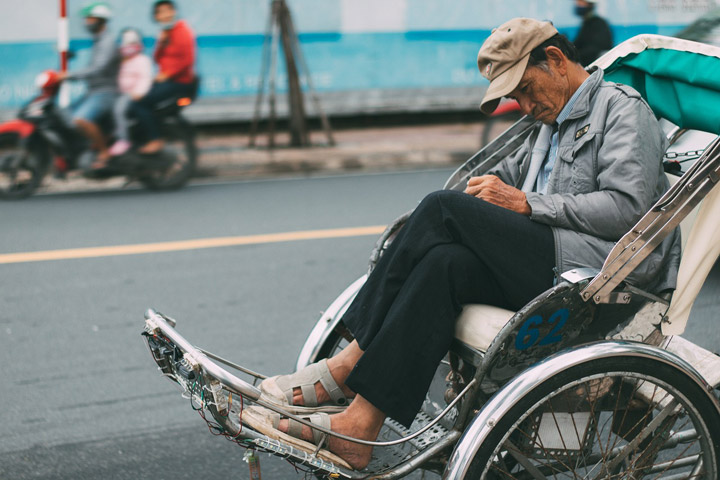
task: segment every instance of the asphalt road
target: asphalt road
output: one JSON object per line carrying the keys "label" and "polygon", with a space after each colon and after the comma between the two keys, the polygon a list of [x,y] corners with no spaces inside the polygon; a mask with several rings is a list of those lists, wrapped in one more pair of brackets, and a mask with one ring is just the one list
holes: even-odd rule
{"label": "asphalt road", "polygon": [[[240,447],[211,435],[172,383],[160,377],[140,336],[145,308],[153,307],[178,319],[178,330],[196,344],[254,369],[271,374],[289,371],[305,338],[320,313],[350,282],[365,272],[375,235],[119,256],[43,261],[0,265],[0,380],[0,479],[190,479],[206,477],[249,478]],[[386,224],[412,207],[428,192],[441,187],[449,170],[289,179],[192,186],[176,193],[157,194],[136,190],[37,196],[26,201],[0,204],[0,254],[47,250],[135,244]],[[715,326],[720,287],[718,272],[714,272],[694,310],[686,337],[710,349],[718,349],[720,334]],[[264,479],[304,478],[282,459],[261,456]]]}
{"label": "asphalt road", "polygon": [[[170,381],[160,377],[140,335],[145,308],[153,307],[178,319],[178,330],[197,345],[262,372],[274,374],[290,371],[306,336],[322,311],[347,285],[366,271],[368,256],[378,235],[299,241],[163,253],[33,262],[0,265],[0,362],[2,366],[0,400],[0,479],[192,479],[205,477],[248,478],[248,466],[242,462],[243,449],[209,434],[204,423]],[[396,174],[364,175],[193,186],[178,192],[155,194],[140,190],[38,196],[0,205],[0,253],[107,246],[386,224],[411,208],[428,192],[441,187],[449,170]],[[301,478],[287,462],[262,456],[264,479]]]}

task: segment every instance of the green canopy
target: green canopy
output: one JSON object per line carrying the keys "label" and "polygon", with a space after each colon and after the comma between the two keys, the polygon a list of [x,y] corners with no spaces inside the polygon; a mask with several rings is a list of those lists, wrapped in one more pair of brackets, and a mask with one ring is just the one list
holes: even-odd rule
{"label": "green canopy", "polygon": [[606,80],[629,85],[639,91],[649,104],[657,116],[664,118],[683,128],[694,129],[720,134],[720,48],[689,41],[654,35],[642,35],[631,39],[618,46],[594,63],[604,69]]}

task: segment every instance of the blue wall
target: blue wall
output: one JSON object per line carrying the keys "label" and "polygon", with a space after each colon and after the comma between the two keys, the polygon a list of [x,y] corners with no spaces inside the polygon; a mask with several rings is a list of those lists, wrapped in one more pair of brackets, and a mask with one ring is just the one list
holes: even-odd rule
{"label": "blue wall", "polygon": [[[475,60],[478,48],[494,26],[519,13],[553,20],[560,30],[573,38],[578,21],[570,11],[571,2],[507,0],[503,2],[471,0],[454,0],[450,3],[440,0],[362,0],[368,11],[358,11],[358,0],[290,0],[302,45],[316,90],[323,91],[483,85],[484,81],[477,71]],[[204,98],[249,95],[256,93],[259,78],[264,29],[268,11],[268,3],[260,0],[206,0],[193,2],[179,1],[182,13],[198,34],[198,69],[203,76],[202,93]],[[34,94],[33,79],[42,70],[58,67],[58,57],[54,40],[13,42],[6,40],[0,46],[0,108],[17,107]],[[677,16],[655,12],[642,0],[608,0],[604,14],[612,21],[616,43],[640,33],[674,34],[688,22],[673,23]],[[111,24],[115,30],[128,25],[138,26],[147,37],[147,45],[151,48],[156,30],[146,10],[149,2],[137,0],[117,0],[116,17]],[[77,58],[70,64],[73,69],[87,63],[90,41],[76,14],[71,21],[71,48],[77,52]],[[284,88],[282,55],[278,62],[280,75],[278,87]],[[70,12],[77,12],[82,4],[80,0],[70,0]],[[74,95],[82,91],[82,85],[74,85]],[[684,12],[685,17],[696,16],[697,12]]]}

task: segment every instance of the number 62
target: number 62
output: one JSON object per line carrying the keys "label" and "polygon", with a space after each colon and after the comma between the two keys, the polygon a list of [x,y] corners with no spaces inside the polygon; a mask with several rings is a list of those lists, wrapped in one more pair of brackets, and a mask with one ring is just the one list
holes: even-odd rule
{"label": "number 62", "polygon": [[529,318],[522,324],[518,332],[515,342],[515,346],[517,350],[525,350],[535,345],[542,346],[558,342],[562,339],[562,335],[558,334],[566,322],[569,316],[569,312],[566,308],[555,311],[546,321],[547,323],[554,326],[543,338],[539,339],[540,335],[539,327],[545,322],[542,316],[536,315]]}

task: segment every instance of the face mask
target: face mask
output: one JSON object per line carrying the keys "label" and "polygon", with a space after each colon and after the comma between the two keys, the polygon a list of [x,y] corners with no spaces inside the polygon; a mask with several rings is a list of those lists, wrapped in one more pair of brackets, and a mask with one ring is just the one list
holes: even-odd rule
{"label": "face mask", "polygon": [[162,31],[163,30],[168,30],[172,29],[175,24],[175,20],[168,22],[158,22],[158,24]]}
{"label": "face mask", "polygon": [[92,34],[99,32],[102,27],[102,23],[100,22],[94,22],[96,23],[86,24],[85,26],[86,30]]}
{"label": "face mask", "polygon": [[582,17],[591,12],[593,8],[592,6],[575,6],[575,7],[574,11],[577,16]]}
{"label": "face mask", "polygon": [[131,44],[127,45],[120,46],[120,50],[123,57],[130,57],[140,52],[142,48],[142,46],[138,44]]}

